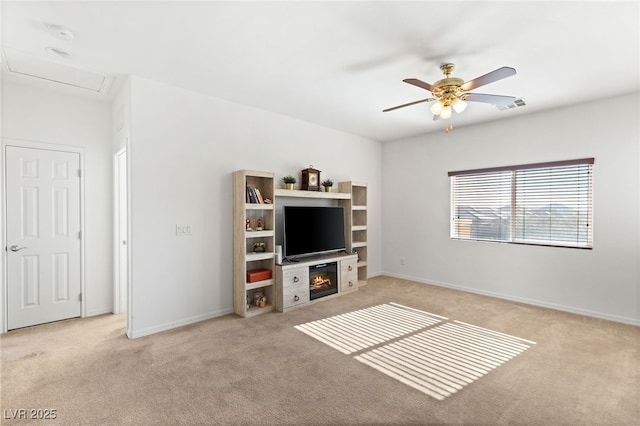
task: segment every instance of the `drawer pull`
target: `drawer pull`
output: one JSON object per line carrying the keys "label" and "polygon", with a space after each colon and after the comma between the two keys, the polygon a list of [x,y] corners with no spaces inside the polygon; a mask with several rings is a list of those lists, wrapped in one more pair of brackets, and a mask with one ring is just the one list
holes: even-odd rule
{"label": "drawer pull", "polygon": [[296,283],[299,282],[299,278],[296,276],[294,276],[293,281],[294,282]]}
{"label": "drawer pull", "polygon": [[296,301],[296,302],[300,300],[299,296],[298,295],[294,295],[294,301]]}
{"label": "drawer pull", "polygon": [[351,281],[349,281],[349,285],[348,283],[349,287],[351,287],[355,284]]}
{"label": "drawer pull", "polygon": [[353,269],[353,268],[350,264],[348,267],[349,272],[350,271],[354,270]]}

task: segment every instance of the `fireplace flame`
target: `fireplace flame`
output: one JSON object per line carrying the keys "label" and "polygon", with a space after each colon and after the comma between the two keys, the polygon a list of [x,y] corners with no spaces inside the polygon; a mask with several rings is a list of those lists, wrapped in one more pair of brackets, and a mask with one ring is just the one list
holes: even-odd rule
{"label": "fireplace flame", "polygon": [[327,277],[317,276],[313,278],[311,285],[314,289],[319,289],[332,286],[331,285],[331,279]]}

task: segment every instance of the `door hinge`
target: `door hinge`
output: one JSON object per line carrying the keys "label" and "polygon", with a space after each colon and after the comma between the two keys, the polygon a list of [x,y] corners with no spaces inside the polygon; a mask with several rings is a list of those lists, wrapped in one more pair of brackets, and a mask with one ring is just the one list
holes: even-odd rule
{"label": "door hinge", "polygon": [[78,233],[78,237],[81,241],[82,239],[82,231],[79,231]]}
{"label": "door hinge", "polygon": [[82,293],[79,293],[79,301],[82,302],[83,297]]}
{"label": "door hinge", "polygon": [[82,173],[81,169],[78,169],[78,177],[80,178],[82,177]]}

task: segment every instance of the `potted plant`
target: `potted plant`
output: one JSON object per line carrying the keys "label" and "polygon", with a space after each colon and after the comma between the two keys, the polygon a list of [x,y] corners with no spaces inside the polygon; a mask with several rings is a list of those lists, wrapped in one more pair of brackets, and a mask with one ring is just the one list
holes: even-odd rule
{"label": "potted plant", "polygon": [[285,184],[287,189],[294,189],[294,185],[296,182],[297,181],[295,177],[291,175],[286,175],[288,176],[284,176],[282,179]]}
{"label": "potted plant", "polygon": [[325,192],[331,192],[333,184],[333,182],[331,179],[327,178],[321,183],[324,188],[325,188]]}

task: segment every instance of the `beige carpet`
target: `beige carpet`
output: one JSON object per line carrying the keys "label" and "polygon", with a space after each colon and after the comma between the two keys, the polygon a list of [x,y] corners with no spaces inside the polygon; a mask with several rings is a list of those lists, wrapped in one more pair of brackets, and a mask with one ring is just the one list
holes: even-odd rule
{"label": "beige carpet", "polygon": [[[61,322],[14,331],[1,336],[1,402],[3,424],[54,424],[75,425],[124,424],[174,424],[401,425],[443,424],[496,425],[639,425],[640,416],[640,328],[381,276],[359,291],[284,314],[272,313],[247,320],[231,315],[135,340],[126,339],[123,315],[109,315]],[[402,305],[449,319],[441,324],[478,327],[537,343],[440,401],[356,359],[385,345],[378,343],[348,355],[294,328],[300,325],[389,303]],[[5,419],[19,409],[56,409],[56,421]],[[386,344],[396,344],[410,338],[425,339],[420,330],[388,339]]]}
{"label": "beige carpet", "polygon": [[366,349],[354,356],[355,359],[417,390],[438,400],[442,400],[477,380],[530,347],[534,342],[457,321],[450,321],[446,318],[392,302],[363,309],[296,326],[298,330],[346,354],[350,354]]}

